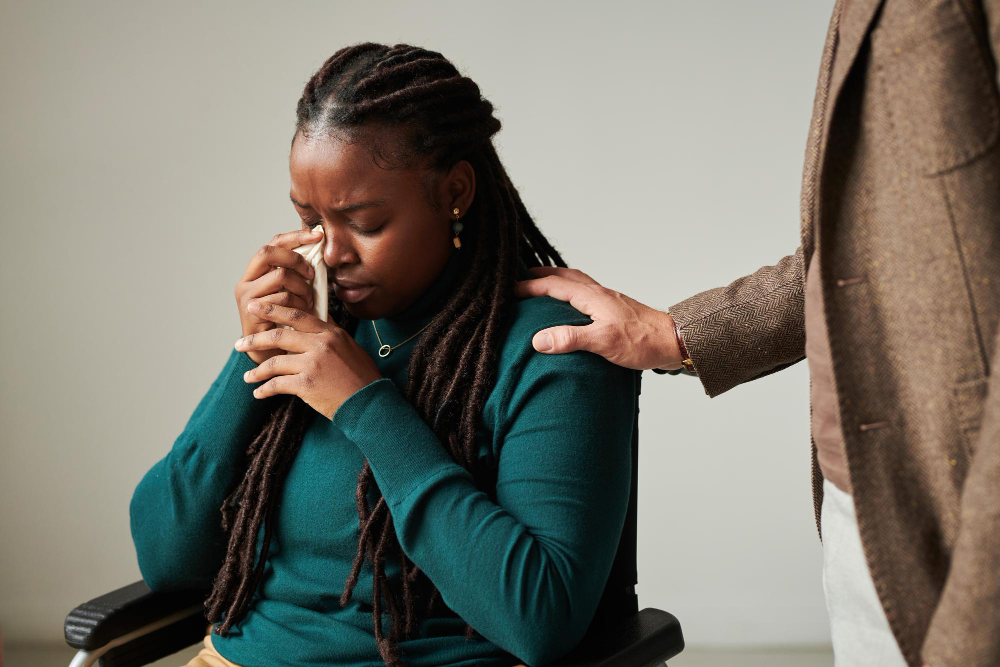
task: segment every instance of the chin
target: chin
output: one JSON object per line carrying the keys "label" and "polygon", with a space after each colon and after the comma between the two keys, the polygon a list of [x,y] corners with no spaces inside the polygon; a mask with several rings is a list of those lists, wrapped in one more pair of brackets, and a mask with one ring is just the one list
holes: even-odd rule
{"label": "chin", "polygon": [[376,309],[372,309],[363,300],[362,302],[350,303],[345,303],[343,304],[348,313],[359,319],[380,319],[383,315]]}

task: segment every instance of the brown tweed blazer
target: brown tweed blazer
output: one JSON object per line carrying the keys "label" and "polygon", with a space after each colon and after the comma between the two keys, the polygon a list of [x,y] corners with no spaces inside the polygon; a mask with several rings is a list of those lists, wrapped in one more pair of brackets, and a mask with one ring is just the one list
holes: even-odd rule
{"label": "brown tweed blazer", "polygon": [[[802,188],[800,245],[796,252],[727,286],[705,291],[670,307],[707,395],[714,396],[804,359],[804,275],[814,252],[820,252],[821,281],[848,466],[867,561],[890,625],[909,665],[1000,667],[1000,373],[990,375],[997,359],[1000,314],[1000,100],[997,71],[1000,48],[1000,0],[853,0],[841,26],[838,0],[824,48],[807,146]],[[818,523],[823,486],[813,447],[814,499]]]}

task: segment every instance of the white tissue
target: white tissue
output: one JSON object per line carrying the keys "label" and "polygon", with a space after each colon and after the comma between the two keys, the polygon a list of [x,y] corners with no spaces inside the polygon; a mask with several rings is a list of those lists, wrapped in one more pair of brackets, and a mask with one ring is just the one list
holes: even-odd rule
{"label": "white tissue", "polygon": [[[312,282],[314,306],[311,313],[323,321],[328,321],[328,292],[327,269],[323,256],[324,234],[317,242],[297,247],[293,251],[301,253],[313,268],[315,273]],[[323,233],[323,228],[320,223],[312,228]],[[286,328],[294,328],[287,325],[282,325]]]}

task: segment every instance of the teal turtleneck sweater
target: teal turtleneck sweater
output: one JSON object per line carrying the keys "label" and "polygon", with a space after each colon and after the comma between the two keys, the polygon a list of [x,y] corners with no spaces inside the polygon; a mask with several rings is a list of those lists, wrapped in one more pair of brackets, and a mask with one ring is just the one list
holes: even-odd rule
{"label": "teal turtleneck sweater", "polygon": [[[421,622],[417,637],[398,643],[407,665],[540,665],[560,657],[580,641],[595,611],[614,558],[627,507],[630,481],[630,441],[635,408],[635,371],[621,368],[588,351],[549,356],[533,350],[530,339],[540,329],[559,324],[584,325],[592,321],[568,304],[549,297],[518,300],[499,337],[497,376],[479,420],[479,456],[496,471],[495,488],[478,489],[469,473],[453,461],[440,440],[404,396],[409,355],[419,336],[381,358],[371,320],[360,320],[354,339],[371,355],[384,377],[352,393],[329,421],[312,412],[300,449],[287,475],[275,515],[273,539],[262,580],[245,617],[225,636],[211,636],[217,652],[243,667],[324,665],[381,666],[372,623],[372,570],[367,559],[348,605],[340,607],[339,598],[356,552],[359,524],[354,498],[358,474],[366,457],[388,505],[403,552],[434,582],[446,604],[462,618],[440,613]],[[269,404],[285,396],[256,399],[242,375],[256,365],[245,353],[233,350],[168,453],[140,481],[130,503],[131,530],[143,579],[154,590],[210,586],[225,554],[226,538],[220,527],[220,507],[245,470],[245,448],[263,425]],[[457,251],[430,288],[402,314],[374,321],[383,341],[394,346],[427,324],[456,286],[459,255]],[[399,590],[399,558],[389,553],[385,566],[392,590]],[[483,636],[469,640],[463,636],[466,620]],[[383,602],[383,628],[387,636],[392,619]],[[521,263],[518,279],[533,277]]]}

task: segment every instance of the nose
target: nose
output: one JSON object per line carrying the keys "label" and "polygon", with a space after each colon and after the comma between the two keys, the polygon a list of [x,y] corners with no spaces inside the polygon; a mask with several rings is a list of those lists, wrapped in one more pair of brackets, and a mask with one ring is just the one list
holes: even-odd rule
{"label": "nose", "polygon": [[357,263],[359,258],[351,242],[350,234],[334,225],[324,224],[324,246],[323,257],[327,266],[334,269],[344,264]]}

